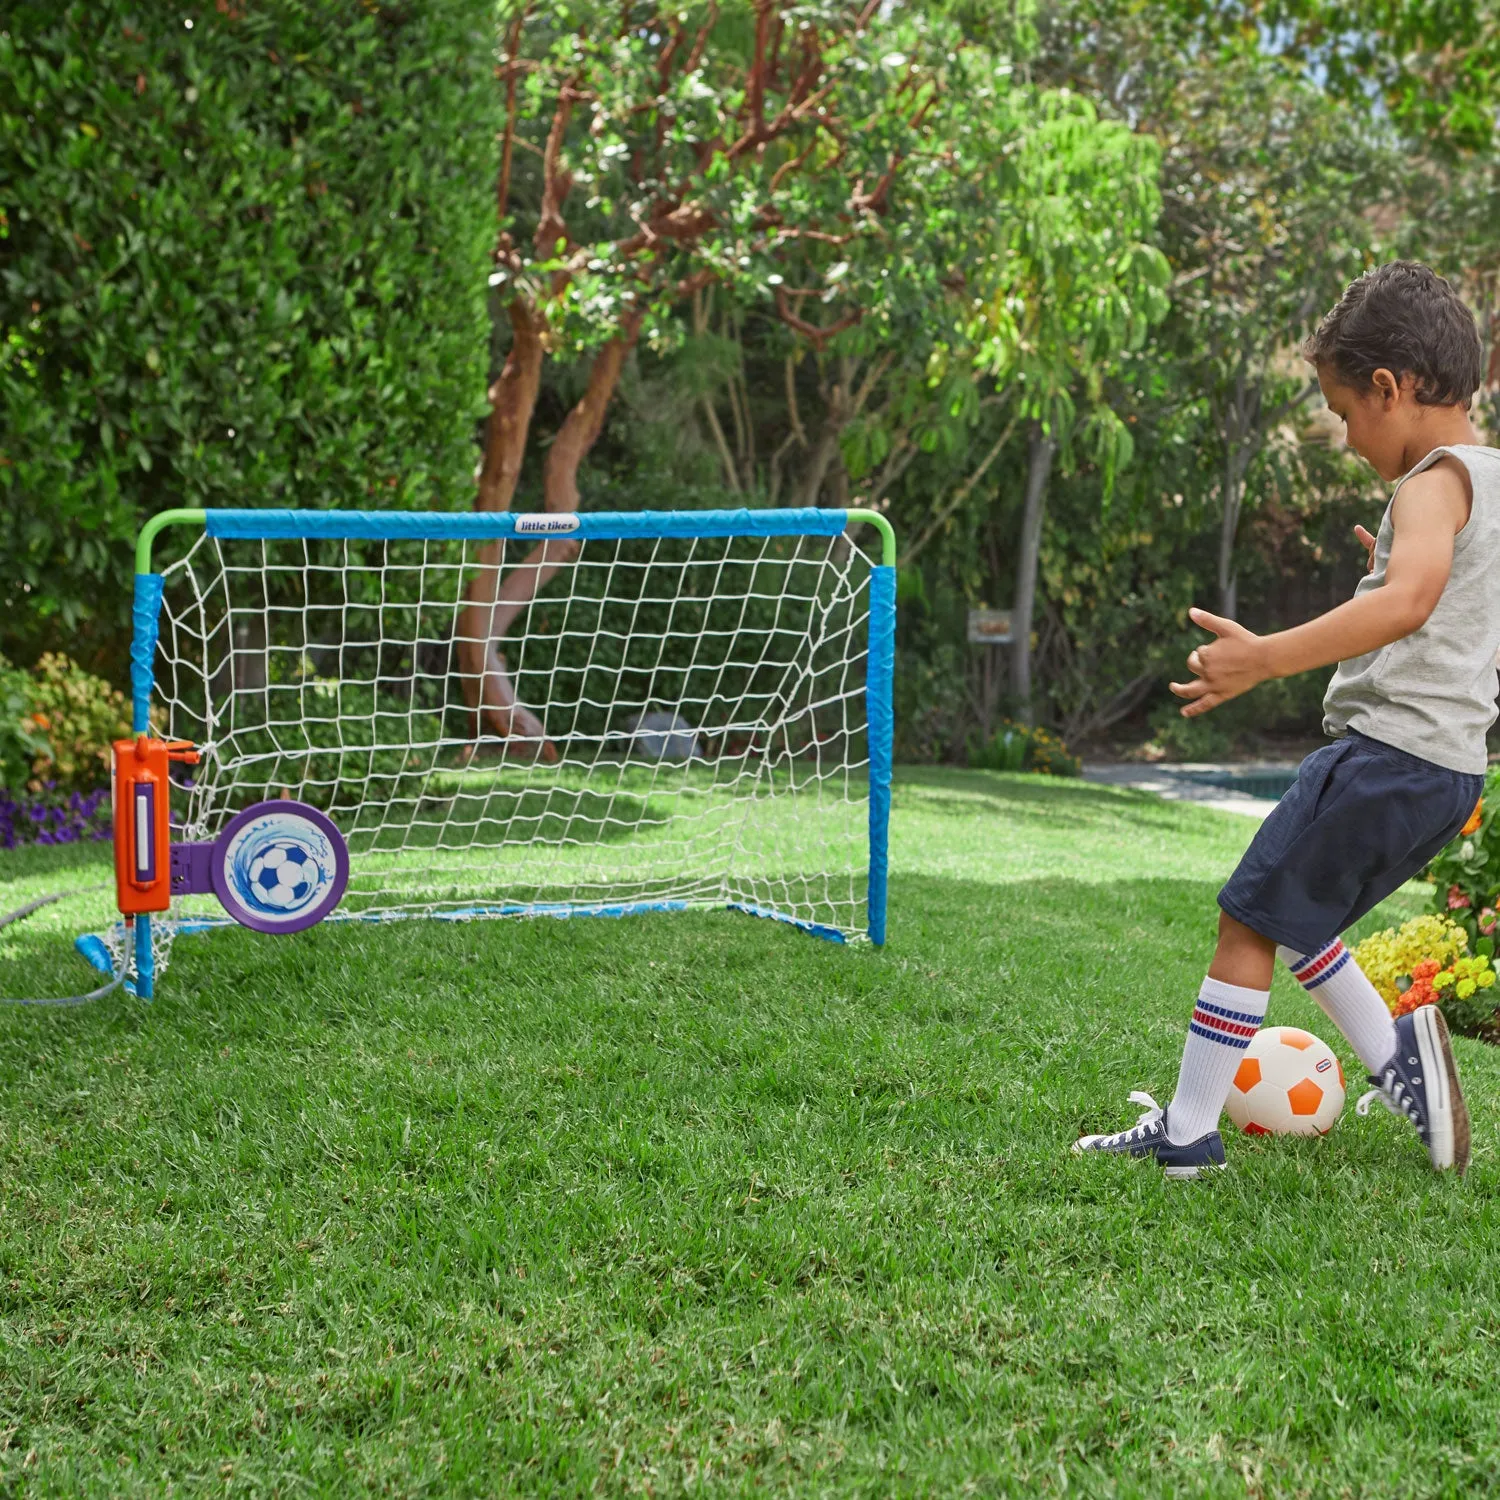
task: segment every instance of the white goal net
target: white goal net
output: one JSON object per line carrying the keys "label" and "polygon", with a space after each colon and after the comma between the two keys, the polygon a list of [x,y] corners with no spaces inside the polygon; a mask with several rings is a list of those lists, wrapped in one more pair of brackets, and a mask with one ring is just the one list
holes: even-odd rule
{"label": "white goal net", "polygon": [[[483,608],[519,569],[536,565],[544,518],[478,516],[509,534],[453,536],[461,516],[209,511],[208,525],[163,535],[151,719],[154,732],[196,744],[202,756],[173,793],[173,843],[213,839],[239,810],[285,796],[325,811],[350,846],[350,884],[331,921],[627,914],[719,906],[779,918],[832,938],[883,937],[884,804],[876,797],[877,881],[872,885],[870,666],[872,577],[881,572],[878,534],[834,514],[778,512],[581,516],[564,546],[547,543],[555,571],[530,602],[506,619]],[[152,924],[155,970],[163,969],[174,936],[229,921],[212,896],[184,896]],[[889,725],[889,673],[876,675],[876,725]],[[885,731],[874,736],[877,770],[890,759]],[[484,643],[498,617],[504,627],[486,661]]]}

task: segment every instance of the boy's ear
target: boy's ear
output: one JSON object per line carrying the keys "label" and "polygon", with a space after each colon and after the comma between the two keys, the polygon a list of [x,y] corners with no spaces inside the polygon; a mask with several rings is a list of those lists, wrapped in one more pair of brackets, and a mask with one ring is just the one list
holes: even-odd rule
{"label": "boy's ear", "polygon": [[1400,378],[1388,368],[1380,367],[1375,370],[1370,377],[1374,395],[1385,405],[1397,401],[1404,385],[1414,389],[1415,383],[1413,378],[1409,373]]}

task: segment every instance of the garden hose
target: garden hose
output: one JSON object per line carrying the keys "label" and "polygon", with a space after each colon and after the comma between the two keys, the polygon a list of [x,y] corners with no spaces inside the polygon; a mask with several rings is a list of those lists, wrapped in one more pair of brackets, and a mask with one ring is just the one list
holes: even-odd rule
{"label": "garden hose", "polygon": [[[109,983],[87,993],[63,997],[31,998],[0,996],[0,1004],[24,1006],[57,1007],[81,1005],[104,997],[116,990],[124,981],[129,972],[133,951],[133,926],[127,925],[125,932],[124,950],[119,970]],[[0,930],[25,918],[41,908],[70,896],[82,895],[113,888],[113,882],[106,882],[78,889],[56,892],[37,899],[22,907],[0,916]]]}

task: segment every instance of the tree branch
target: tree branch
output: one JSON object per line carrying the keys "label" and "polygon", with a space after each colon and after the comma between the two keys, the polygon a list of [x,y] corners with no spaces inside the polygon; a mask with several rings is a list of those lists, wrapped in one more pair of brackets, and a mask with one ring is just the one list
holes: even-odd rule
{"label": "tree branch", "polygon": [[519,71],[517,54],[519,50],[522,28],[530,9],[529,3],[522,7],[512,26],[506,42],[506,62],[505,66],[506,86],[505,123],[502,142],[501,165],[497,193],[497,218],[503,222],[507,212],[516,118],[516,82]]}
{"label": "tree branch", "polygon": [[717,20],[719,12],[717,0],[711,0],[706,18],[697,35],[685,65],[685,72],[692,73],[698,68],[709,36]]}
{"label": "tree branch", "polygon": [[787,355],[784,365],[784,374],[788,413],[791,434],[802,448],[807,446],[807,437],[801,420],[795,385],[795,366],[792,356]]}
{"label": "tree branch", "polygon": [[536,253],[540,258],[549,259],[555,254],[558,240],[567,241],[567,229],[561,210],[572,184],[571,175],[560,168],[561,149],[575,98],[575,78],[561,88],[543,156],[543,194],[535,240]]}
{"label": "tree branch", "polygon": [[914,543],[903,549],[905,561],[909,564],[919,552],[925,548],[938,531],[958,510],[995,460],[1013,433],[1020,419],[1019,414],[1012,418],[973,473],[936,514]]}
{"label": "tree branch", "polygon": [[801,318],[792,310],[784,287],[777,286],[776,291],[776,304],[778,316],[785,325],[806,337],[821,351],[825,343],[837,334],[855,326],[863,319],[863,308],[856,308],[831,324],[821,327]]}

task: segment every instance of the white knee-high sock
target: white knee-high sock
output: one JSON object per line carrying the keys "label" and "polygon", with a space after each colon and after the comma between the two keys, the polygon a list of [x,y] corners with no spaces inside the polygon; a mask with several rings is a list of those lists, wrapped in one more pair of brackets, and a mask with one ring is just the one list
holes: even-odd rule
{"label": "white knee-high sock", "polygon": [[1278,947],[1278,955],[1286,962],[1294,976],[1340,1030],[1358,1054],[1368,1073],[1376,1075],[1395,1053],[1397,1044],[1394,1021],[1385,1003],[1340,939],[1336,939],[1313,955],[1301,955],[1285,947]]}
{"label": "white knee-high sock", "polygon": [[1192,1017],[1180,1067],[1178,1086],[1166,1113],[1168,1139],[1177,1144],[1188,1144],[1215,1129],[1242,1055],[1265,1017],[1270,992],[1245,988],[1206,978]]}

